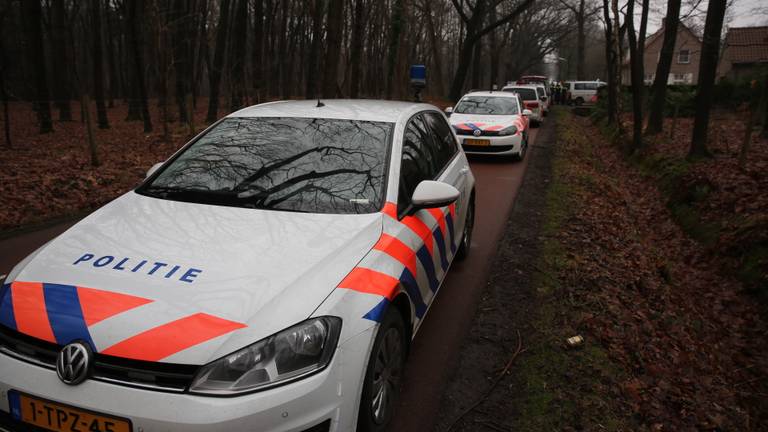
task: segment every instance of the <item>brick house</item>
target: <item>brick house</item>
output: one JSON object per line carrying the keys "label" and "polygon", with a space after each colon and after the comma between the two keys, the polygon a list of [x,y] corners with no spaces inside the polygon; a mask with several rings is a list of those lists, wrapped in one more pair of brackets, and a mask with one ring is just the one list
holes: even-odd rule
{"label": "brick house", "polygon": [[760,27],[746,27],[730,28],[726,36],[725,42],[718,66],[717,74],[718,78],[726,78],[734,80],[745,78],[752,78],[762,71],[768,69],[768,26]]}
{"label": "brick house", "polygon": [[[698,81],[698,72],[701,48],[701,39],[682,23],[679,23],[671,67],[667,81],[668,85],[677,84],[696,85]],[[646,38],[644,60],[645,83],[650,85],[653,81],[664,39],[664,24],[654,33]],[[626,84],[630,83],[630,75],[629,58],[622,63],[622,82]]]}

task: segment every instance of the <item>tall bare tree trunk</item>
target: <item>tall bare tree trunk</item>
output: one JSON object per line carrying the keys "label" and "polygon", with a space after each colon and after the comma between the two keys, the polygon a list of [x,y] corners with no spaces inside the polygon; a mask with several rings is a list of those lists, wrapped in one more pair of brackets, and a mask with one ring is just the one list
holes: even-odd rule
{"label": "tall bare tree trunk", "polygon": [[53,132],[50,105],[50,99],[47,79],[47,75],[41,25],[42,13],[40,1],[35,0],[30,0],[21,2],[24,32],[27,43],[27,48],[26,52],[29,57],[29,63],[32,69],[34,87],[35,91],[33,104],[36,110],[39,124],[39,132],[42,134]]}
{"label": "tall bare tree trunk", "polygon": [[698,89],[695,101],[696,106],[692,140],[688,156],[690,158],[711,157],[707,145],[708,127],[718,58],[720,38],[726,7],[728,0],[709,0],[703,38],[698,77]]}
{"label": "tall bare tree trunk", "polygon": [[59,121],[72,121],[71,104],[70,97],[71,99],[67,54],[66,38],[67,30],[67,18],[65,9],[64,0],[52,0],[51,7],[52,11],[52,32],[57,36],[51,38],[53,52],[52,54],[53,77],[54,81],[53,93],[55,101],[55,105],[59,112]]}
{"label": "tall bare tree trunk", "polygon": [[229,16],[230,0],[222,0],[220,11],[219,22],[217,28],[216,42],[212,67],[209,74],[209,89],[210,93],[208,110],[206,120],[209,124],[217,120],[218,114],[220,94],[220,87],[221,77],[225,59],[227,39],[229,27]]}
{"label": "tall bare tree trunk", "polygon": [[307,64],[306,77],[306,98],[315,98],[318,94],[318,82],[320,81],[321,71],[317,55],[321,48],[322,31],[324,0],[314,0],[314,5],[312,13],[313,28],[312,29],[312,41]]}
{"label": "tall bare tree trunk", "polygon": [[255,18],[254,23],[253,66],[253,80],[255,97],[257,103],[261,102],[263,89],[262,81],[263,77],[264,24],[264,5],[263,0],[255,0],[254,11]]}
{"label": "tall bare tree trunk", "polygon": [[585,53],[586,35],[585,24],[586,18],[585,13],[585,0],[580,0],[578,12],[576,15],[577,21],[577,59],[576,70],[577,80],[585,80]]}
{"label": "tall bare tree trunk", "polygon": [[392,9],[388,42],[387,67],[387,74],[385,78],[387,80],[386,93],[387,98],[391,99],[394,95],[397,83],[396,76],[396,66],[398,61],[400,45],[400,39],[404,33],[405,21],[405,9],[404,0],[395,0]]}
{"label": "tall bare tree trunk", "polygon": [[668,0],[666,17],[664,21],[664,39],[658,61],[653,84],[652,84],[650,105],[648,109],[649,113],[648,123],[645,132],[648,135],[654,135],[662,132],[665,107],[666,103],[666,94],[668,79],[673,58],[680,13],[681,0]]}
{"label": "tall bare tree trunk", "polygon": [[640,151],[644,146],[642,137],[644,78],[644,69],[643,65],[644,45],[645,38],[644,33],[646,29],[648,12],[648,0],[643,0],[642,5],[640,31],[639,39],[635,32],[634,21],[634,0],[629,0],[627,7],[626,21],[629,43],[633,109],[633,133],[631,150],[635,152]]}
{"label": "tall bare tree trunk", "polygon": [[248,0],[238,0],[234,12],[233,32],[231,36],[232,42],[232,54],[230,63],[232,83],[232,87],[230,109],[233,111],[240,108],[244,105],[245,95],[245,72],[246,40],[245,35],[247,31],[247,16]]}
{"label": "tall bare tree trunk", "polygon": [[615,123],[617,118],[617,89],[616,85],[617,75],[618,54],[614,51],[613,32],[613,25],[610,15],[610,9],[609,0],[603,0],[603,14],[605,25],[605,50],[607,74],[608,98],[608,113],[607,120],[609,125]]}
{"label": "tall bare tree trunk", "polygon": [[144,132],[148,133],[152,131],[152,125],[148,105],[148,101],[144,75],[143,38],[143,24],[145,16],[143,0],[128,0],[129,16],[128,14],[129,36],[131,51],[129,55],[133,57],[134,74],[136,93],[141,111],[141,117],[143,121]]}
{"label": "tall bare tree trunk", "polygon": [[364,0],[355,0],[354,13],[354,18],[352,22],[352,27],[350,61],[350,77],[349,90],[351,98],[357,98],[359,94],[361,77],[361,66],[365,27],[364,16]]}
{"label": "tall bare tree trunk", "polygon": [[94,93],[97,111],[97,121],[99,129],[108,129],[109,125],[104,98],[104,81],[103,58],[101,23],[101,0],[91,0],[92,28],[90,33],[93,39],[93,73]]}

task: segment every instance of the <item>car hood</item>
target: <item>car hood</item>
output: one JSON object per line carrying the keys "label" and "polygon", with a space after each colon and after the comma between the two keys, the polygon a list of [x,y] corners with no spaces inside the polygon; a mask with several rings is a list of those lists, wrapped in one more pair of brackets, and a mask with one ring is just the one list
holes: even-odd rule
{"label": "car hood", "polygon": [[468,130],[500,130],[513,125],[521,127],[521,118],[517,115],[485,115],[457,114],[453,113],[450,118],[450,121],[453,126],[459,129]]}
{"label": "car hood", "polygon": [[127,358],[174,363],[204,364],[308,318],[379,239],[382,228],[382,214],[346,215],[311,214],[194,204],[153,198],[130,192],[89,216],[52,241],[12,272],[13,283],[0,292],[0,321],[26,334],[64,344],[79,338],[92,343],[98,352]]}

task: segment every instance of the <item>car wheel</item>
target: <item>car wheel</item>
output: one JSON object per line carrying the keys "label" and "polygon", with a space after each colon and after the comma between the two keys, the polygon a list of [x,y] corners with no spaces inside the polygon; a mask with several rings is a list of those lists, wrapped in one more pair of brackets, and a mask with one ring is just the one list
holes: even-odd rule
{"label": "car wheel", "polygon": [[584,102],[583,98],[579,97],[575,100],[575,105],[579,106],[583,104]]}
{"label": "car wheel", "polygon": [[399,395],[406,354],[406,339],[405,322],[396,307],[389,307],[382,321],[378,330],[366,371],[358,419],[358,432],[376,432],[383,431],[391,419]]}
{"label": "car wheel", "polygon": [[528,139],[526,138],[522,143],[520,152],[517,156],[516,158],[519,162],[520,161],[524,160],[526,152],[527,152],[528,144]]}
{"label": "car wheel", "polygon": [[471,245],[472,232],[474,225],[474,214],[475,210],[474,205],[474,195],[470,199],[470,203],[467,209],[466,221],[464,227],[461,243],[457,252],[456,258],[459,260],[465,260],[469,254]]}

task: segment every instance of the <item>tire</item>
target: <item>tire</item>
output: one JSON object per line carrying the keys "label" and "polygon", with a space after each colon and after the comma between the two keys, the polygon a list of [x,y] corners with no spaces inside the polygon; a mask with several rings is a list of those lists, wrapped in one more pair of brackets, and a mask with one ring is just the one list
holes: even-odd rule
{"label": "tire", "polygon": [[576,97],[575,104],[577,106],[581,106],[584,102],[583,98],[579,97],[577,99]]}
{"label": "tire", "polygon": [[472,233],[474,225],[474,215],[475,211],[474,192],[470,199],[470,203],[468,208],[460,245],[456,255],[456,260],[465,260],[470,254]]}
{"label": "tire", "polygon": [[405,323],[398,309],[390,304],[379,327],[365,374],[358,419],[357,432],[379,432],[384,431],[392,417],[394,409],[397,405],[406,357],[407,347]]}
{"label": "tire", "polygon": [[520,153],[515,157],[517,161],[523,161],[527,152],[528,144],[528,138],[526,137],[522,143]]}

